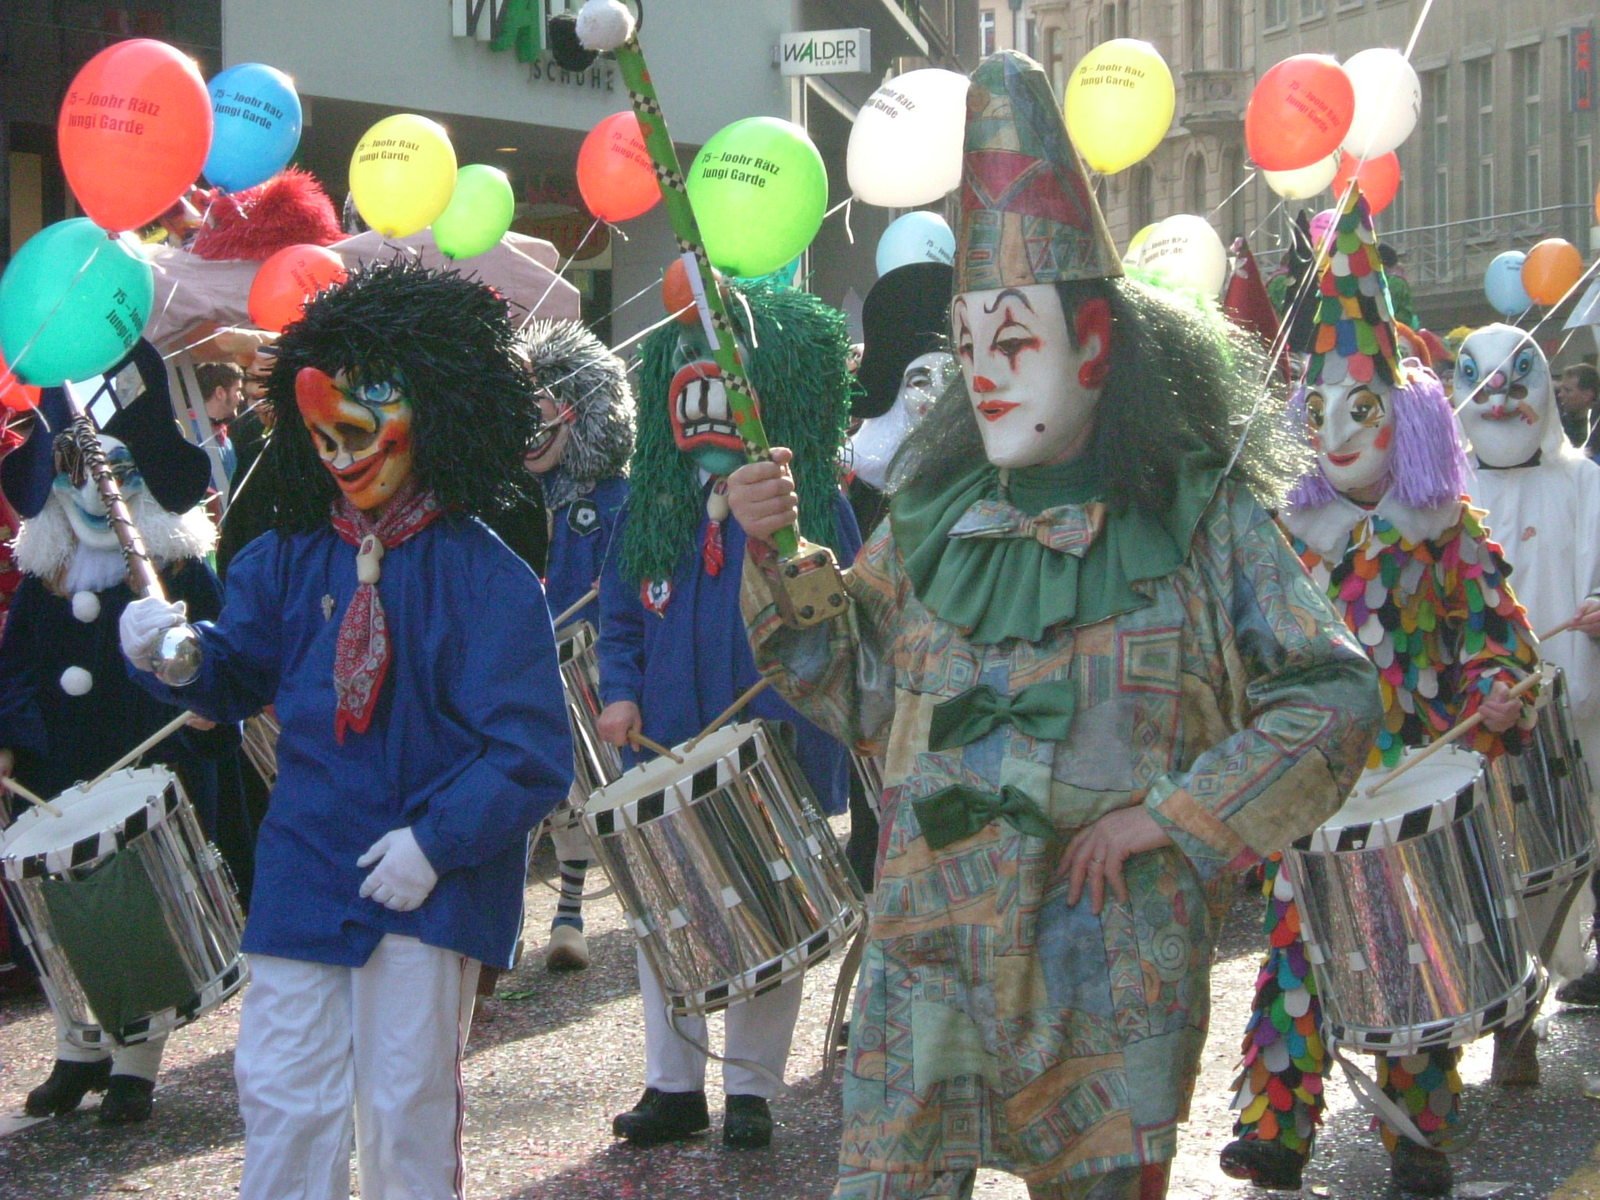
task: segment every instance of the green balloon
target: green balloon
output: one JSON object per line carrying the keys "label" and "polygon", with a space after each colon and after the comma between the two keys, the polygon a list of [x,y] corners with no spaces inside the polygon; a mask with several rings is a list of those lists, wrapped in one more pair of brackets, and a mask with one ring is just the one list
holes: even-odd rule
{"label": "green balloon", "polygon": [[447,208],[432,222],[432,232],[440,252],[452,259],[468,259],[484,253],[498,244],[509,229],[515,213],[515,194],[507,175],[497,168],[482,164],[469,164],[458,169],[455,187]]}
{"label": "green balloon", "polygon": [[772,273],[802,253],[817,234],[827,206],[828,180],[822,157],[804,129],[788,121],[771,117],[755,117],[734,122],[714,135],[696,157],[687,177],[687,189],[711,263],[731,275],[749,278]]}
{"label": "green balloon", "polygon": [[43,388],[91,378],[117,363],[137,341],[151,312],[155,294],[150,264],[124,241],[85,218],[74,218],[49,225],[26,242],[0,278],[0,349],[22,382]]}

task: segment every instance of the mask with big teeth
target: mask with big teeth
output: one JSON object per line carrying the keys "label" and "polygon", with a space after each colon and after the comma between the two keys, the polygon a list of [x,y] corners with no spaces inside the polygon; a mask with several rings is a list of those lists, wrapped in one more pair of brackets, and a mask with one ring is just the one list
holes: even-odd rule
{"label": "mask with big teeth", "polygon": [[745,448],[730,408],[726,383],[700,328],[685,328],[679,336],[678,365],[668,389],[669,412],[674,440],[679,449],[710,475],[725,476],[746,462]]}
{"label": "mask with big teeth", "polygon": [[1454,397],[1460,422],[1480,462],[1491,467],[1514,467],[1530,461],[1542,446],[1549,422],[1555,421],[1550,372],[1545,355],[1525,331],[1508,325],[1494,324],[1474,331],[1461,345],[1456,364]]}
{"label": "mask with big teeth", "polygon": [[411,474],[413,459],[411,428],[414,411],[398,380],[363,380],[343,370],[331,376],[315,367],[304,367],[298,372],[295,382],[297,404],[317,452],[343,494],[360,510],[374,510],[392,498]]}
{"label": "mask with big teeth", "polygon": [[[55,496],[65,513],[74,534],[80,543],[93,549],[116,550],[120,545],[101,498],[97,483],[88,473],[70,433],[61,433],[57,441],[57,472],[52,485]],[[127,447],[116,438],[101,433],[100,440],[109,467],[121,490],[125,503],[131,504],[135,496],[144,490],[144,483]]]}

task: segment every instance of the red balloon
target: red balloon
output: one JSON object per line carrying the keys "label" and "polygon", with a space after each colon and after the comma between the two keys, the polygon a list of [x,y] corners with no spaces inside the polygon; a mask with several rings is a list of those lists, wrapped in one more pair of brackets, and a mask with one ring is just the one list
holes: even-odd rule
{"label": "red balloon", "polygon": [[1363,161],[1347,153],[1341,153],[1333,184],[1335,195],[1342,195],[1354,176],[1368,202],[1369,210],[1374,216],[1385,210],[1392,202],[1402,181],[1402,174],[1397,154],[1391,152]]}
{"label": "red balloon", "polygon": [[134,39],[113,44],[86,63],[71,84],[58,117],[58,145],[65,175],[84,213],[97,224],[113,232],[132,230],[150,223],[174,205],[197,178],[209,152],[213,127],[210,97],[195,62],[168,44],[150,39]]}
{"label": "red balloon", "polygon": [[603,118],[586,136],[578,156],[576,174],[579,190],[590,213],[609,224],[630,220],[650,210],[661,198],[661,190],[635,114],[630,110]]}
{"label": "red balloon", "polygon": [[0,354],[0,407],[18,412],[30,410],[38,406],[40,399],[41,389],[22,382],[11,369],[3,354]]}
{"label": "red balloon", "polygon": [[300,318],[304,305],[320,292],[346,280],[346,270],[340,257],[331,250],[311,244],[298,244],[279,250],[264,261],[258,269],[250,288],[247,304],[250,318],[259,328],[276,333]]}
{"label": "red balloon", "polygon": [[1245,137],[1250,156],[1259,168],[1276,171],[1299,170],[1325,159],[1339,148],[1353,121],[1355,100],[1352,83],[1332,56],[1301,53],[1283,60],[1268,70],[1257,83],[1245,111]]}

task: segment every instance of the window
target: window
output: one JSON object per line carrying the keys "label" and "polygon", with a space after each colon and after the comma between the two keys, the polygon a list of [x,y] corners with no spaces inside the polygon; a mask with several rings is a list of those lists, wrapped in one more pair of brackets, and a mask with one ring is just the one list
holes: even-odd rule
{"label": "window", "polygon": [[1207,187],[1205,162],[1203,156],[1197,153],[1187,159],[1185,174],[1185,199],[1187,207],[1186,212],[1202,216],[1207,216]]}
{"label": "window", "polygon": [[1186,27],[1186,39],[1187,61],[1189,69],[1202,69],[1204,61],[1205,8],[1205,0],[1187,0]]}
{"label": "window", "polygon": [[1137,232],[1155,221],[1154,187],[1154,172],[1152,166],[1146,163],[1135,167],[1131,183],[1130,205],[1132,232]]}
{"label": "window", "polygon": [[1443,224],[1449,221],[1449,173],[1450,167],[1448,73],[1446,69],[1438,69],[1421,75],[1422,97],[1421,179],[1423,198],[1422,223],[1430,225]]}
{"label": "window", "polygon": [[1102,33],[1101,40],[1109,40],[1119,37],[1127,36],[1125,28],[1119,27],[1118,18],[1118,6],[1114,3],[1104,3],[1101,8],[1100,22]]}
{"label": "window", "polygon": [[1268,30],[1283,28],[1288,24],[1288,0],[1266,0],[1262,7],[1263,19],[1263,27]]}
{"label": "window", "polygon": [[1324,0],[1299,0],[1299,17],[1302,23],[1319,19],[1324,15]]}
{"label": "window", "polygon": [[1592,143],[1588,139],[1575,143],[1572,160],[1579,200],[1585,204],[1593,203],[1596,193],[1596,183],[1593,167]]}
{"label": "window", "polygon": [[1064,97],[1064,88],[1066,80],[1064,68],[1064,58],[1061,52],[1061,29],[1053,26],[1046,29],[1044,33],[1044,52],[1043,65],[1046,73],[1058,98]]}
{"label": "window", "polygon": [[1467,93],[1466,111],[1469,128],[1469,191],[1472,216],[1482,218],[1490,217],[1494,211],[1493,60],[1485,57],[1466,63]]}
{"label": "window", "polygon": [[1030,56],[1037,56],[1036,47],[1038,43],[1037,19],[1031,15],[1025,18],[1023,33],[1023,45],[1019,48],[1021,52]]}
{"label": "window", "polygon": [[1230,146],[1223,153],[1221,159],[1221,186],[1226,197],[1221,214],[1220,226],[1226,244],[1231,244],[1232,238],[1248,234],[1248,224],[1244,210],[1246,193],[1250,190],[1242,186],[1245,180],[1245,171],[1242,149]]}
{"label": "window", "polygon": [[1515,93],[1519,103],[1519,115],[1516,139],[1518,143],[1519,163],[1515,206],[1525,212],[1542,208],[1541,165],[1541,46],[1534,44],[1515,50],[1511,56]]}
{"label": "window", "polygon": [[979,15],[980,41],[980,54],[985,57],[996,53],[996,18],[994,10],[982,10]]}
{"label": "window", "polygon": [[1224,68],[1238,70],[1244,67],[1244,26],[1241,0],[1221,0],[1221,18],[1222,64]]}

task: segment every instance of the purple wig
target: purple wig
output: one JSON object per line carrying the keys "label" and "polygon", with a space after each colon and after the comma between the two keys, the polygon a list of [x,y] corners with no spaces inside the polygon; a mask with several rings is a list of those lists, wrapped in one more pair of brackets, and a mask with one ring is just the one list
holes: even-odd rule
{"label": "purple wig", "polygon": [[[1398,502],[1410,509],[1430,509],[1458,499],[1465,493],[1468,467],[1453,411],[1437,376],[1413,358],[1403,363],[1403,382],[1388,392],[1394,416],[1394,444],[1389,466],[1389,488]],[[1289,507],[1302,510],[1320,508],[1333,501],[1338,493],[1318,462],[1292,487],[1288,499]],[[1301,384],[1292,395],[1288,412],[1289,420],[1303,430],[1307,419],[1307,387]]]}

